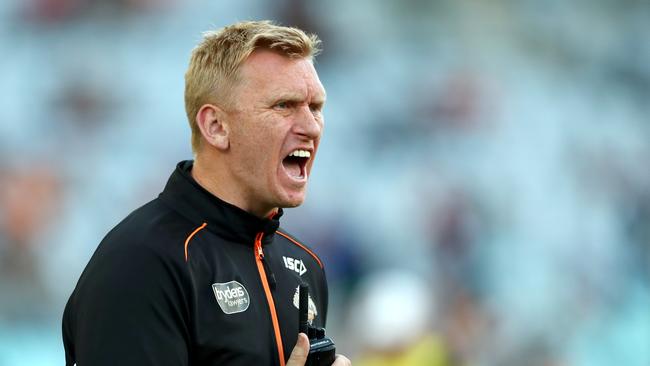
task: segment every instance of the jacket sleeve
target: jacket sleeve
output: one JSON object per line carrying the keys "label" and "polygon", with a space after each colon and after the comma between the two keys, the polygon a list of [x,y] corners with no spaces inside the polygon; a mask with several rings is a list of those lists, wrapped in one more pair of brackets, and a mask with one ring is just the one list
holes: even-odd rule
{"label": "jacket sleeve", "polygon": [[88,265],[77,286],[64,313],[64,340],[67,362],[74,360],[78,366],[90,365],[94,366],[113,365],[134,366],[189,365],[187,315],[188,307],[184,299],[182,283],[178,270],[174,270],[174,263],[168,263],[154,250],[143,245],[129,245],[120,245],[116,248],[100,248]]}

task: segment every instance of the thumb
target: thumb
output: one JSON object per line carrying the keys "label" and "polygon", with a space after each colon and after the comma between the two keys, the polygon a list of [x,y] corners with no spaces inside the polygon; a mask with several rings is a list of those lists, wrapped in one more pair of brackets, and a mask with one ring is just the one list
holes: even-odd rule
{"label": "thumb", "polygon": [[299,333],[297,342],[285,366],[303,366],[306,362],[309,350],[309,341],[307,337],[304,333]]}

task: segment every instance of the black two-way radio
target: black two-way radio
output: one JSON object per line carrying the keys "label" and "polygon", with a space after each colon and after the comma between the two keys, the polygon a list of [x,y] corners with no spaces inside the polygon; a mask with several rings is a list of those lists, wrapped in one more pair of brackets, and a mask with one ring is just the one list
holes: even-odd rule
{"label": "black two-way radio", "polygon": [[325,329],[311,326],[308,321],[309,295],[309,286],[306,284],[301,284],[299,288],[299,332],[305,333],[309,337],[310,347],[309,354],[305,366],[331,366],[335,359],[335,345],[330,338],[325,337]]}

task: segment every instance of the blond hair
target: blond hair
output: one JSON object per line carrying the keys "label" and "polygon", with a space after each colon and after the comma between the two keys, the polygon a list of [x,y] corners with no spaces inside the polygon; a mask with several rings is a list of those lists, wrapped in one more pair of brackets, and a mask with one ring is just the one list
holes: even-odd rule
{"label": "blond hair", "polygon": [[200,145],[201,133],[196,120],[197,113],[203,104],[212,103],[229,103],[229,94],[237,80],[239,68],[255,49],[266,49],[275,51],[291,58],[306,58],[313,59],[320,51],[319,47],[321,42],[315,34],[308,34],[297,28],[276,25],[269,21],[246,21],[234,24],[215,31],[204,32],[202,41],[193,49],[188,69],[185,75],[185,107],[192,134],[192,150],[196,153]]}

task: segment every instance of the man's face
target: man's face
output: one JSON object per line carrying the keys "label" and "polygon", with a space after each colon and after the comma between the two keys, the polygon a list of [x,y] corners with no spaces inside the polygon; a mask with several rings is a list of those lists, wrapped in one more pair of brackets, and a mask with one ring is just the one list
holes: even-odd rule
{"label": "man's face", "polygon": [[296,207],[304,201],[307,183],[319,143],[324,121],[321,112],[325,99],[325,92],[310,59],[291,59],[268,50],[257,50],[247,59],[240,70],[240,80],[233,92],[233,103],[227,111],[230,128],[229,168],[238,186],[236,189],[248,208],[257,215],[267,215],[276,207]]}

